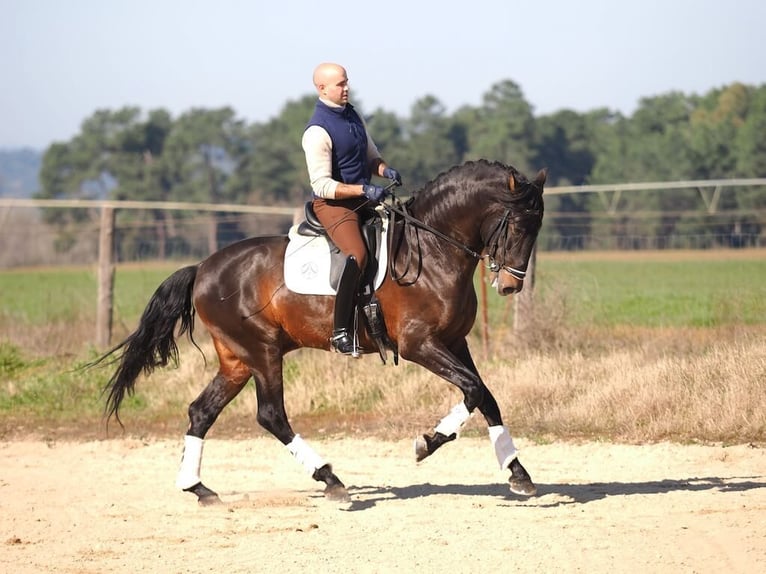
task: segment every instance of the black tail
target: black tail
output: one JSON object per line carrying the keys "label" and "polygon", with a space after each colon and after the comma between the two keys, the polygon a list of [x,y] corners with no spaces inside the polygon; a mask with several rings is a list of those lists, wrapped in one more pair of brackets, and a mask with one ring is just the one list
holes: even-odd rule
{"label": "black tail", "polygon": [[[196,265],[181,268],[165,280],[157,289],[149,301],[142,315],[138,328],[122,342],[89,366],[101,363],[108,358],[113,357],[109,364],[120,362],[117,370],[104,387],[103,393],[109,392],[104,410],[108,421],[113,415],[120,425],[119,408],[126,394],[133,395],[136,380],[142,371],[147,375],[151,374],[156,367],[166,366],[171,359],[176,363],[178,359],[178,349],[176,343],[175,327],[180,319],[180,325],[177,337],[187,333],[190,340],[196,346],[192,336],[195,312],[192,302],[192,291],[198,269]],[[118,356],[114,356],[118,351],[122,351]]]}

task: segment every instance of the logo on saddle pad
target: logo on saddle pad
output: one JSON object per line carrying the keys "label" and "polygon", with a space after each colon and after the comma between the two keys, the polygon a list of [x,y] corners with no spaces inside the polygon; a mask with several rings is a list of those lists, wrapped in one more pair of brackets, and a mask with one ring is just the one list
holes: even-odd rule
{"label": "logo on saddle pad", "polygon": [[[334,244],[330,243],[325,234],[319,234],[312,230],[307,231],[304,222],[291,227],[288,234],[289,240],[285,256],[284,271],[285,284],[289,290],[302,294],[325,295],[335,295],[338,280],[345,258]],[[378,288],[385,278],[387,267],[387,242],[388,218],[385,212],[379,212],[380,218],[374,230],[374,242],[377,247],[368,257],[368,266],[376,264],[377,268],[374,280],[374,289]]]}

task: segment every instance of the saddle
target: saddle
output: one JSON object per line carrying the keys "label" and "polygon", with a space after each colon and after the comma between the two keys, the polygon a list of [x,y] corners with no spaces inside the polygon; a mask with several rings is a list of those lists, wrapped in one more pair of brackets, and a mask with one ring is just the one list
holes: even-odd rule
{"label": "saddle", "polygon": [[[361,229],[362,237],[368,252],[368,263],[359,282],[361,286],[371,286],[377,274],[383,225],[382,215],[377,211],[368,209],[360,213]],[[337,288],[346,258],[332,241],[313,210],[313,202],[309,201],[305,205],[304,209],[305,215],[305,220],[299,223],[297,229],[297,234],[306,237],[322,237],[327,241],[331,257],[331,263],[329,280],[334,292]]]}
{"label": "saddle", "polygon": [[[285,284],[289,290],[302,294],[335,295],[345,263],[346,257],[329,237],[313,210],[313,203],[309,200],[304,207],[304,220],[292,226],[288,234],[289,240],[285,256],[284,272]],[[362,237],[368,250],[367,264],[360,279],[354,324],[355,332],[359,313],[363,316],[368,335],[376,342],[382,361],[386,363],[386,347],[393,350],[395,364],[398,364],[398,353],[387,335],[380,305],[374,291],[385,279],[388,259],[386,235],[388,230],[388,216],[383,209],[365,209],[360,215]]]}

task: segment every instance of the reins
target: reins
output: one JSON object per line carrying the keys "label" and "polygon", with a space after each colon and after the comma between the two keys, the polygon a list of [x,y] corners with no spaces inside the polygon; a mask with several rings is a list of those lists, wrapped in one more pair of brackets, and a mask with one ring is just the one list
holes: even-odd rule
{"label": "reins", "polygon": [[[501,238],[506,239],[512,209],[506,208],[503,215],[495,226],[489,237],[487,245],[491,245],[491,253],[481,254],[465,244],[417,219],[408,213],[405,206],[394,195],[394,201],[402,208],[383,203],[384,208],[390,217],[392,230],[396,221],[393,214],[399,215],[406,223],[410,223],[417,229],[422,229],[453,245],[479,261],[488,260],[488,267],[492,272],[497,272],[503,269],[519,280],[523,280],[527,272],[508,266],[501,265],[494,259]],[[393,233],[389,231],[389,269],[392,279],[398,282],[404,278],[409,268],[412,256],[412,249],[408,250],[407,260],[404,273],[398,276],[395,269],[395,255],[393,249]],[[419,257],[418,271],[415,279],[406,284],[413,285],[419,275],[422,257]]]}
{"label": "reins", "polygon": [[[466,245],[413,217],[403,209],[400,209],[392,205],[384,204],[384,209],[402,216],[402,218],[416,226],[429,232],[461,249],[473,257],[479,259],[485,258],[479,253],[478,253]],[[393,216],[390,220],[394,221]]]}

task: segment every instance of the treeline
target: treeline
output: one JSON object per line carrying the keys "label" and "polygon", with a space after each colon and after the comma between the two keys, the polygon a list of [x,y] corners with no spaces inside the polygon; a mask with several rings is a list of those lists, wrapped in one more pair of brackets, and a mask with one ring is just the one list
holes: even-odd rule
{"label": "treeline", "polygon": [[[737,83],[696,96],[675,92],[642,99],[631,117],[604,108],[583,113],[567,110],[536,117],[518,85],[507,79],[492,86],[477,107],[465,106],[449,115],[438,98],[428,95],[416,101],[404,119],[384,109],[366,110],[362,101],[356,102],[387,161],[402,171],[406,191],[413,191],[452,166],[477,157],[501,161],[531,174],[541,167],[549,168],[548,186],[766,176],[766,86],[750,86]],[[145,111],[135,107],[97,111],[83,122],[80,133],[69,141],[52,144],[44,153],[38,198],[89,198],[281,205],[298,205],[311,195],[300,140],[316,98],[308,95],[296,101],[288,101],[278,115],[267,122],[248,124],[232,108],[193,109],[175,118],[164,109]],[[695,190],[670,194],[633,193],[621,198],[621,215],[606,222],[593,215],[604,208],[592,194],[549,196],[546,205],[546,234],[575,249],[584,246],[580,238],[593,233],[618,234],[639,231],[644,234],[683,232],[719,233],[704,222],[705,209]],[[762,233],[762,218],[757,212],[766,208],[766,188],[723,196],[720,206],[733,214],[721,224],[725,229]],[[93,214],[75,211],[47,210],[47,222],[61,225]],[[162,226],[169,213],[142,213]],[[220,234],[219,243],[231,237]]]}

